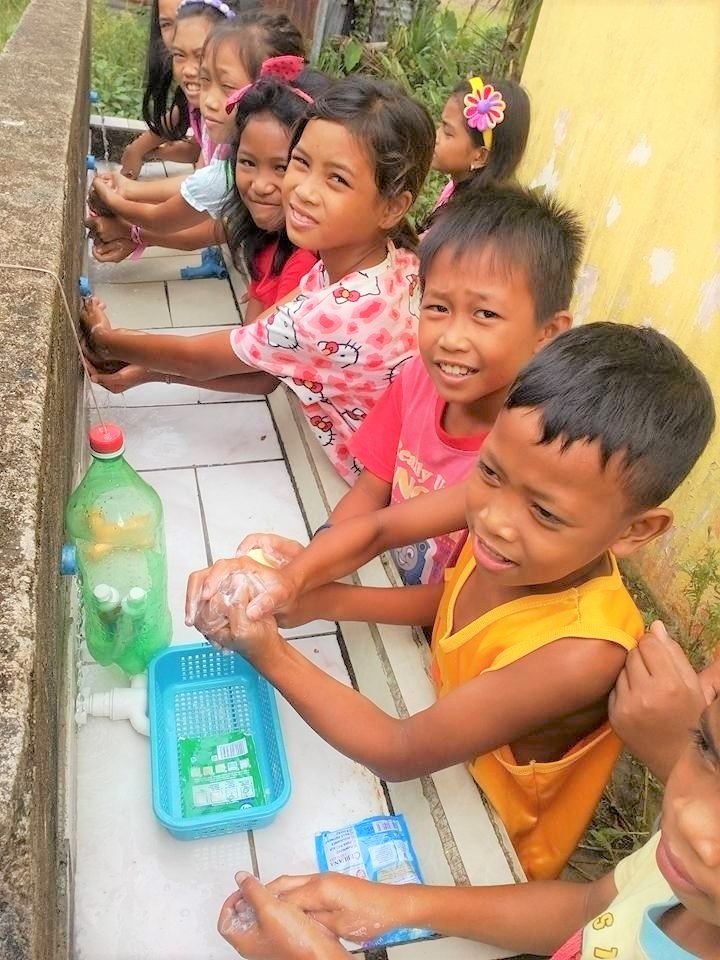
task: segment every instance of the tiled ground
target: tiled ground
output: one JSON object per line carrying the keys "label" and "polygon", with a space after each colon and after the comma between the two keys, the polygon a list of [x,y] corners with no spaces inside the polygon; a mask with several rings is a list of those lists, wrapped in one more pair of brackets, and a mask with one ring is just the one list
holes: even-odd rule
{"label": "tiled ground", "polygon": [[[126,723],[94,718],[78,730],[77,809],[74,863],[75,881],[74,957],[80,960],[209,960],[235,955],[214,932],[219,905],[232,888],[234,870],[248,868],[267,881],[282,872],[308,872],[315,869],[313,846],[315,832],[388,810],[384,792],[377,778],[325,745],[283,701],[278,700],[293,784],[292,799],[270,827],[249,834],[183,843],[172,838],[154,818],[150,801],[149,744]],[[343,490],[323,455],[296,424],[294,411],[280,390],[270,400],[153,383],[117,397],[98,390],[105,415],[125,427],[128,459],[160,493],[165,510],[169,571],[169,596],[174,625],[174,643],[198,642],[198,634],[183,624],[183,602],[187,572],[230,554],[246,533],[270,529],[301,540],[326,517],[328,503]],[[487,813],[465,770],[456,766],[428,780],[424,789],[418,781],[388,787],[393,808],[406,814],[428,882],[447,883],[464,874],[475,882],[509,882],[513,877]],[[153,249],[140,262],[89,267],[95,291],[105,299],[114,324],[189,334],[238,321],[236,302],[243,294],[238,273],[228,280],[181,281],[177,271],[198,257]],[[390,711],[423,709],[432,697],[421,648],[404,628],[373,632],[368,625],[344,625],[340,636],[334,623],[319,621],[292,631],[292,642],[343,682],[350,682],[343,655],[349,656],[359,687]],[[391,949],[402,960],[478,960],[502,955],[491,948],[448,940]],[[79,664],[79,684],[98,692],[125,681],[117,672],[94,665],[84,651]],[[376,561],[362,572],[365,582],[388,583],[381,563]]]}

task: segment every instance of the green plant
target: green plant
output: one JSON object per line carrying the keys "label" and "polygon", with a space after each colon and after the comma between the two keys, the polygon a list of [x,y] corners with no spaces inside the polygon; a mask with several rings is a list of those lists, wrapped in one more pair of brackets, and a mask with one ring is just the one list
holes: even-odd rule
{"label": "green plant", "polygon": [[145,61],[148,38],[148,19],[146,10],[116,12],[109,9],[105,0],[93,0],[92,11],[92,58],[91,85],[100,94],[102,110],[105,114],[131,118],[141,118]]}
{"label": "green plant", "polygon": [[689,611],[689,621],[686,640],[683,645],[690,660],[696,668],[703,666],[710,651],[718,646],[720,639],[720,550],[709,543],[697,559],[680,566],[682,570],[688,577],[683,592]]}
{"label": "green plant", "polygon": [[3,48],[14,31],[21,17],[29,0],[4,0],[0,6],[0,52]]}

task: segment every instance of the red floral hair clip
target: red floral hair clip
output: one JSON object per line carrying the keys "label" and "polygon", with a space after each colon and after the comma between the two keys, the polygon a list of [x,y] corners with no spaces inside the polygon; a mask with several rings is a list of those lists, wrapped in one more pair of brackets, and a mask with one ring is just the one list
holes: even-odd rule
{"label": "red floral hair clip", "polygon": [[[285,55],[266,59],[261,66],[259,79],[268,78],[278,79],[290,85],[296,80],[305,68],[305,61],[301,56]],[[229,115],[237,104],[254,85],[254,83],[250,83],[232,93],[227,100],[225,109]],[[290,90],[299,97],[309,103],[313,102],[312,97],[297,87],[290,86]]]}

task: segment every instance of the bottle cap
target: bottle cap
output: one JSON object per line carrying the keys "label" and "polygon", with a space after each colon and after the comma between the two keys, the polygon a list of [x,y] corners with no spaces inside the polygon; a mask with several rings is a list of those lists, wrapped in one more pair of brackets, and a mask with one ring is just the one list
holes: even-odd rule
{"label": "bottle cap", "polygon": [[103,603],[113,600],[114,589],[109,584],[98,584],[95,588],[93,592],[95,598],[98,602]]}
{"label": "bottle cap", "polygon": [[75,544],[64,544],[61,549],[60,572],[62,576],[71,576],[76,575],[78,571],[77,560],[77,550]]}
{"label": "bottle cap", "polygon": [[144,607],[147,595],[145,589],[138,587],[133,587],[128,591],[123,604],[126,609],[130,612],[141,612]]}
{"label": "bottle cap", "polygon": [[93,456],[102,459],[117,456],[124,451],[124,435],[122,429],[115,424],[107,423],[105,425],[99,424],[92,427],[89,431],[88,436],[90,448]]}

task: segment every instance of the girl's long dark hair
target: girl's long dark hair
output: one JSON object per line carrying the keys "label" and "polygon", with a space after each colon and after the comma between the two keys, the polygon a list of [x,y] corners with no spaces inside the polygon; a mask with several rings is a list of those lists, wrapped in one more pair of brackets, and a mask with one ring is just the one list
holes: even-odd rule
{"label": "girl's long dark hair", "polygon": [[170,63],[170,54],[163,41],[160,28],[158,0],[153,0],[150,16],[149,39],[146,62],[145,81],[145,88],[143,98],[143,116],[149,127],[153,109],[153,100],[159,90]]}
{"label": "girl's long dark hair", "polygon": [[[486,81],[500,92],[506,104],[504,120],[493,129],[492,144],[486,165],[474,171],[472,175],[456,184],[455,194],[471,186],[482,187],[491,184],[503,184],[512,179],[524,153],[528,138],[530,123],[530,101],[527,93],[521,85],[508,78],[495,79],[489,76]],[[468,126],[468,131],[471,141],[475,147],[482,147],[484,143],[481,132]],[[455,89],[452,96],[457,97],[462,107],[464,97],[470,90],[469,82],[465,82]]]}
{"label": "girl's long dark hair", "polygon": [[[143,117],[149,128],[154,134],[167,140],[181,140],[186,136],[190,122],[188,102],[181,88],[174,83],[171,54],[164,47],[160,33],[157,3],[154,3],[151,17],[145,88],[142,107]],[[190,2],[178,9],[177,22],[196,15],[206,17],[213,25],[224,22],[237,23],[239,18],[229,21],[224,14],[212,6],[201,2]],[[228,7],[237,13],[242,4],[242,9],[255,9],[255,0],[244,3],[240,0],[227,0]]]}
{"label": "girl's long dark hair", "polygon": [[[427,176],[435,144],[435,131],[431,117],[426,108],[393,84],[358,74],[336,81],[309,109],[294,134],[291,149],[295,147],[308,121],[317,118],[340,124],[365,148],[375,168],[375,181],[381,197],[393,197],[408,191],[416,199]],[[414,250],[418,242],[417,232],[405,216],[388,236],[399,246]]]}
{"label": "girl's long dark hair", "polygon": [[[238,269],[246,268],[254,281],[260,279],[256,266],[257,255],[269,244],[277,240],[277,246],[271,269],[272,275],[279,275],[289,258],[296,249],[287,236],[284,225],[276,232],[265,231],[257,227],[234,185],[222,209],[227,241],[235,264]],[[229,161],[230,169],[234,171],[237,160],[238,146],[243,131],[253,117],[262,114],[268,114],[291,133],[308,107],[307,102],[293,93],[287,84],[273,78],[261,78],[249,89],[238,105],[236,115],[236,129]],[[317,98],[331,83],[324,74],[306,68],[292,85]]]}

